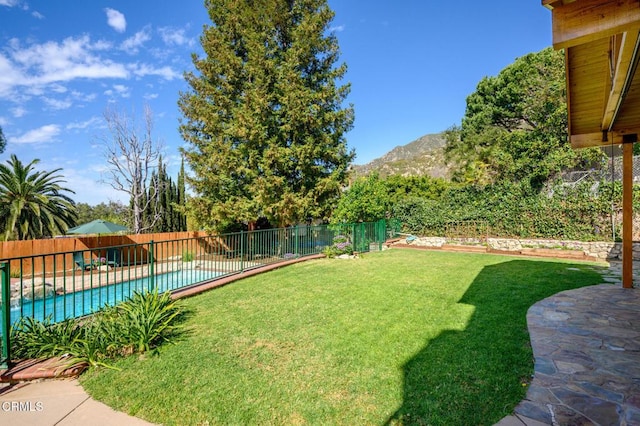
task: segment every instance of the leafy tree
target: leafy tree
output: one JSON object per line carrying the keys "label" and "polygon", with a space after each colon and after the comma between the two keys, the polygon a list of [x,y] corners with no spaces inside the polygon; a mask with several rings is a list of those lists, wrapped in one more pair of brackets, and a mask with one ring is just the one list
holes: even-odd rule
{"label": "leafy tree", "polygon": [[387,217],[395,204],[400,203],[407,199],[414,199],[419,198],[427,200],[438,200],[447,190],[451,185],[442,179],[428,176],[412,176],[392,175],[383,179],[376,172],[365,176],[357,178],[341,197],[332,215],[331,222],[336,223],[366,221],[366,222],[375,221]]}
{"label": "leafy tree", "polygon": [[234,222],[253,224],[262,216],[281,227],[311,218],[327,217],[347,178],[347,168],[355,155],[346,148],[345,134],[353,124],[353,107],[344,108],[343,103],[350,90],[350,85],[338,85],[346,72],[346,64],[337,65],[339,50],[336,36],[328,32],[333,15],[325,0],[266,0],[259,2],[244,0],[206,0],[206,6],[213,25],[205,26],[201,39],[204,56],[193,55],[193,62],[198,74],[191,72],[184,73],[192,91],[181,94],[179,104],[183,114],[180,131],[189,146],[183,151],[194,175],[189,181],[197,196],[189,202],[190,213],[202,226],[219,229]]}
{"label": "leafy tree", "polygon": [[445,150],[448,160],[457,166],[454,177],[458,181],[475,184],[487,184],[503,180],[526,181],[533,188],[538,190],[547,182],[563,170],[574,168],[584,168],[602,159],[602,153],[599,149],[572,150],[567,137],[567,120],[564,57],[564,53],[547,48],[537,53],[532,53],[518,59],[494,77],[485,77],[478,84],[475,92],[467,98],[467,107],[461,126],[449,129],[446,133],[448,143]]}
{"label": "leafy tree", "polygon": [[360,178],[355,180],[349,189],[347,189],[340,199],[331,219],[332,223],[353,223],[361,221],[366,222],[372,222],[386,217],[391,205],[388,188],[384,181],[380,179],[379,174],[373,173],[368,176]]}
{"label": "leafy tree", "polygon": [[6,139],[3,132],[2,127],[0,127],[0,153],[4,152],[5,148],[6,148]]}
{"label": "leafy tree", "polygon": [[3,232],[3,240],[17,239],[21,240],[42,238],[65,233],[68,228],[76,225],[76,214],[74,202],[64,193],[75,193],[60,185],[65,182],[59,174],[60,168],[50,171],[35,171],[35,166],[40,160],[35,159],[25,166],[14,154],[6,164],[0,164],[0,215]]}
{"label": "leafy tree", "polygon": [[124,225],[128,223],[130,211],[126,206],[119,202],[114,201],[110,201],[107,203],[103,203],[93,206],[86,203],[76,203],[77,219],[77,223],[81,224],[90,222],[94,220],[101,219]]}
{"label": "leafy tree", "polygon": [[186,195],[186,183],[185,179],[186,177],[184,163],[184,158],[182,158],[181,163],[181,167],[178,176],[177,181],[176,216],[176,220],[178,224],[178,230],[183,231],[187,231],[187,213],[186,204],[187,200]]}
{"label": "leafy tree", "polygon": [[391,203],[394,204],[404,199],[409,198],[421,197],[432,200],[436,200],[452,185],[442,178],[434,178],[428,175],[414,176],[390,175],[385,180]]}

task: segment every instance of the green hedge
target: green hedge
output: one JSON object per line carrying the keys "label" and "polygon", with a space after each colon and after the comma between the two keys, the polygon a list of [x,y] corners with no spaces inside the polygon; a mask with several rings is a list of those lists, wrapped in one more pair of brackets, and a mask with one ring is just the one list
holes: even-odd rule
{"label": "green hedge", "polygon": [[[404,232],[414,233],[422,235],[441,235],[447,223],[469,221],[483,221],[487,223],[490,235],[504,237],[568,239],[587,241],[612,239],[611,215],[613,210],[616,226],[616,236],[620,235],[621,199],[621,184],[597,183],[592,181],[573,186],[556,185],[542,192],[537,192],[523,185],[513,184],[505,184],[482,187],[468,186],[448,189],[437,201],[420,198],[407,198],[395,204],[392,215],[402,222]],[[634,187],[634,193],[640,193],[640,187]]]}

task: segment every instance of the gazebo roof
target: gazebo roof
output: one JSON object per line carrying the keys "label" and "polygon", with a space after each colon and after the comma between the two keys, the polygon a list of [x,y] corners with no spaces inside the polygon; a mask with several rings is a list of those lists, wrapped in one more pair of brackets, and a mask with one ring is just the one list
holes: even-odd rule
{"label": "gazebo roof", "polygon": [[565,48],[569,121],[569,137],[573,148],[609,145],[635,141],[636,135],[640,133],[640,77],[636,77],[636,70],[640,57],[640,0],[542,0],[542,5],[552,10],[553,45],[555,49]]}

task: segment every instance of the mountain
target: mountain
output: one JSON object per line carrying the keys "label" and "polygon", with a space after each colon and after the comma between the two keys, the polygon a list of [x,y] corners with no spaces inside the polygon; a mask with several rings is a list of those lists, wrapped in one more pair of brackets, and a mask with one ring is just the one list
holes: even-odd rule
{"label": "mountain", "polygon": [[443,134],[427,134],[405,145],[397,146],[383,156],[373,160],[365,165],[353,165],[353,172],[355,177],[364,176],[377,171],[382,178],[391,175],[401,175],[405,176],[418,175],[429,175],[433,177],[447,177],[449,170],[444,161],[444,148],[446,141]]}

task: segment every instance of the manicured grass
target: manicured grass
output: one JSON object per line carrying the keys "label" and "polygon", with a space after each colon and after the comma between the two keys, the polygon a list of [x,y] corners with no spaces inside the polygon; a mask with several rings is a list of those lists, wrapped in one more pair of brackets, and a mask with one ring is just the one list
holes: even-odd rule
{"label": "manicured grass", "polygon": [[93,370],[80,378],[89,394],[117,409],[161,424],[381,424],[492,425],[508,414],[523,397],[534,366],[526,326],[526,311],[532,304],[559,291],[603,282],[594,265],[487,255],[426,251],[390,250],[353,260],[325,259],[298,264],[247,279],[184,301],[193,313],[186,323],[188,334],[175,345],[161,347],[160,356],[121,359],[116,365],[123,371]]}

